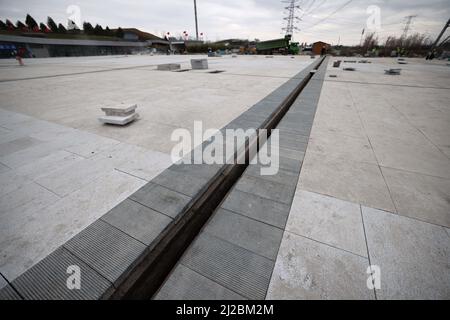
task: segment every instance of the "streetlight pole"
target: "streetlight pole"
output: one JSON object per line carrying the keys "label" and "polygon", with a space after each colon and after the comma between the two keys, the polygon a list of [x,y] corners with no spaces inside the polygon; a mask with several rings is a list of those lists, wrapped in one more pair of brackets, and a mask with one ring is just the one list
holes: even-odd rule
{"label": "streetlight pole", "polygon": [[195,18],[196,35],[196,39],[197,41],[199,40],[198,25],[197,13],[197,9],[196,0],[194,0],[194,4]]}

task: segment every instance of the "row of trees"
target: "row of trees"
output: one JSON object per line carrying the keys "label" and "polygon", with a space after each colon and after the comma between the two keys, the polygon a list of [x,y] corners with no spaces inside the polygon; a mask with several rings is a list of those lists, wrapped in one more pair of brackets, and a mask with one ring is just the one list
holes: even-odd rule
{"label": "row of trees", "polygon": [[62,34],[71,33],[82,33],[90,35],[98,35],[122,38],[123,36],[123,31],[120,27],[113,31],[108,26],[105,28],[98,24],[94,26],[88,22],[83,22],[83,31],[76,25],[74,21],[68,20],[68,25],[66,28],[62,23],[57,24],[51,17],[47,17],[47,24],[41,23],[38,24],[34,18],[31,15],[27,14],[25,21],[25,23],[19,20],[14,24],[8,19],[4,22],[0,19],[0,30],[11,31],[33,32],[54,33]]}
{"label": "row of trees", "polygon": [[361,54],[373,53],[374,55],[381,56],[390,56],[394,52],[399,55],[405,56],[422,55],[426,55],[430,49],[433,41],[427,35],[418,33],[405,37],[388,36],[382,44],[374,33],[369,33],[365,38],[359,49]]}

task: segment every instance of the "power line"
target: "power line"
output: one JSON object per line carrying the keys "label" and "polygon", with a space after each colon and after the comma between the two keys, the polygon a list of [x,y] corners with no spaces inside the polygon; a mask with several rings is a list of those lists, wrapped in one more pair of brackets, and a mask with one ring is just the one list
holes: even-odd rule
{"label": "power line", "polygon": [[306,30],[314,27],[319,24],[328,19],[335,14],[346,7],[347,6],[352,2],[354,1],[352,0],[350,0],[348,1],[334,11],[324,18],[323,18],[317,22],[312,25],[309,26],[301,30]]}

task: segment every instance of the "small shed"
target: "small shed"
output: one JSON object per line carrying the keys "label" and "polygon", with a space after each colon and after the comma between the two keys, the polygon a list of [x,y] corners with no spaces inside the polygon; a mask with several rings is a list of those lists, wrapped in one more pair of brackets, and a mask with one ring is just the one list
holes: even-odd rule
{"label": "small shed", "polygon": [[329,50],[331,46],[330,44],[320,41],[313,43],[312,48],[312,53],[316,55],[320,55],[328,53]]}

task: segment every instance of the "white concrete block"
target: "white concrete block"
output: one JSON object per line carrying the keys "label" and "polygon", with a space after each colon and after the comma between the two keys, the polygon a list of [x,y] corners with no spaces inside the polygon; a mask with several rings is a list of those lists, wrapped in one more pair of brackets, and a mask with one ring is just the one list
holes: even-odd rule
{"label": "white concrete block", "polygon": [[191,59],[191,66],[193,70],[209,69],[208,68],[208,60],[206,59]]}
{"label": "white concrete block", "polygon": [[139,114],[138,113],[134,113],[127,116],[105,116],[99,117],[99,121],[102,123],[109,124],[121,125],[122,126],[127,124],[139,118]]}

